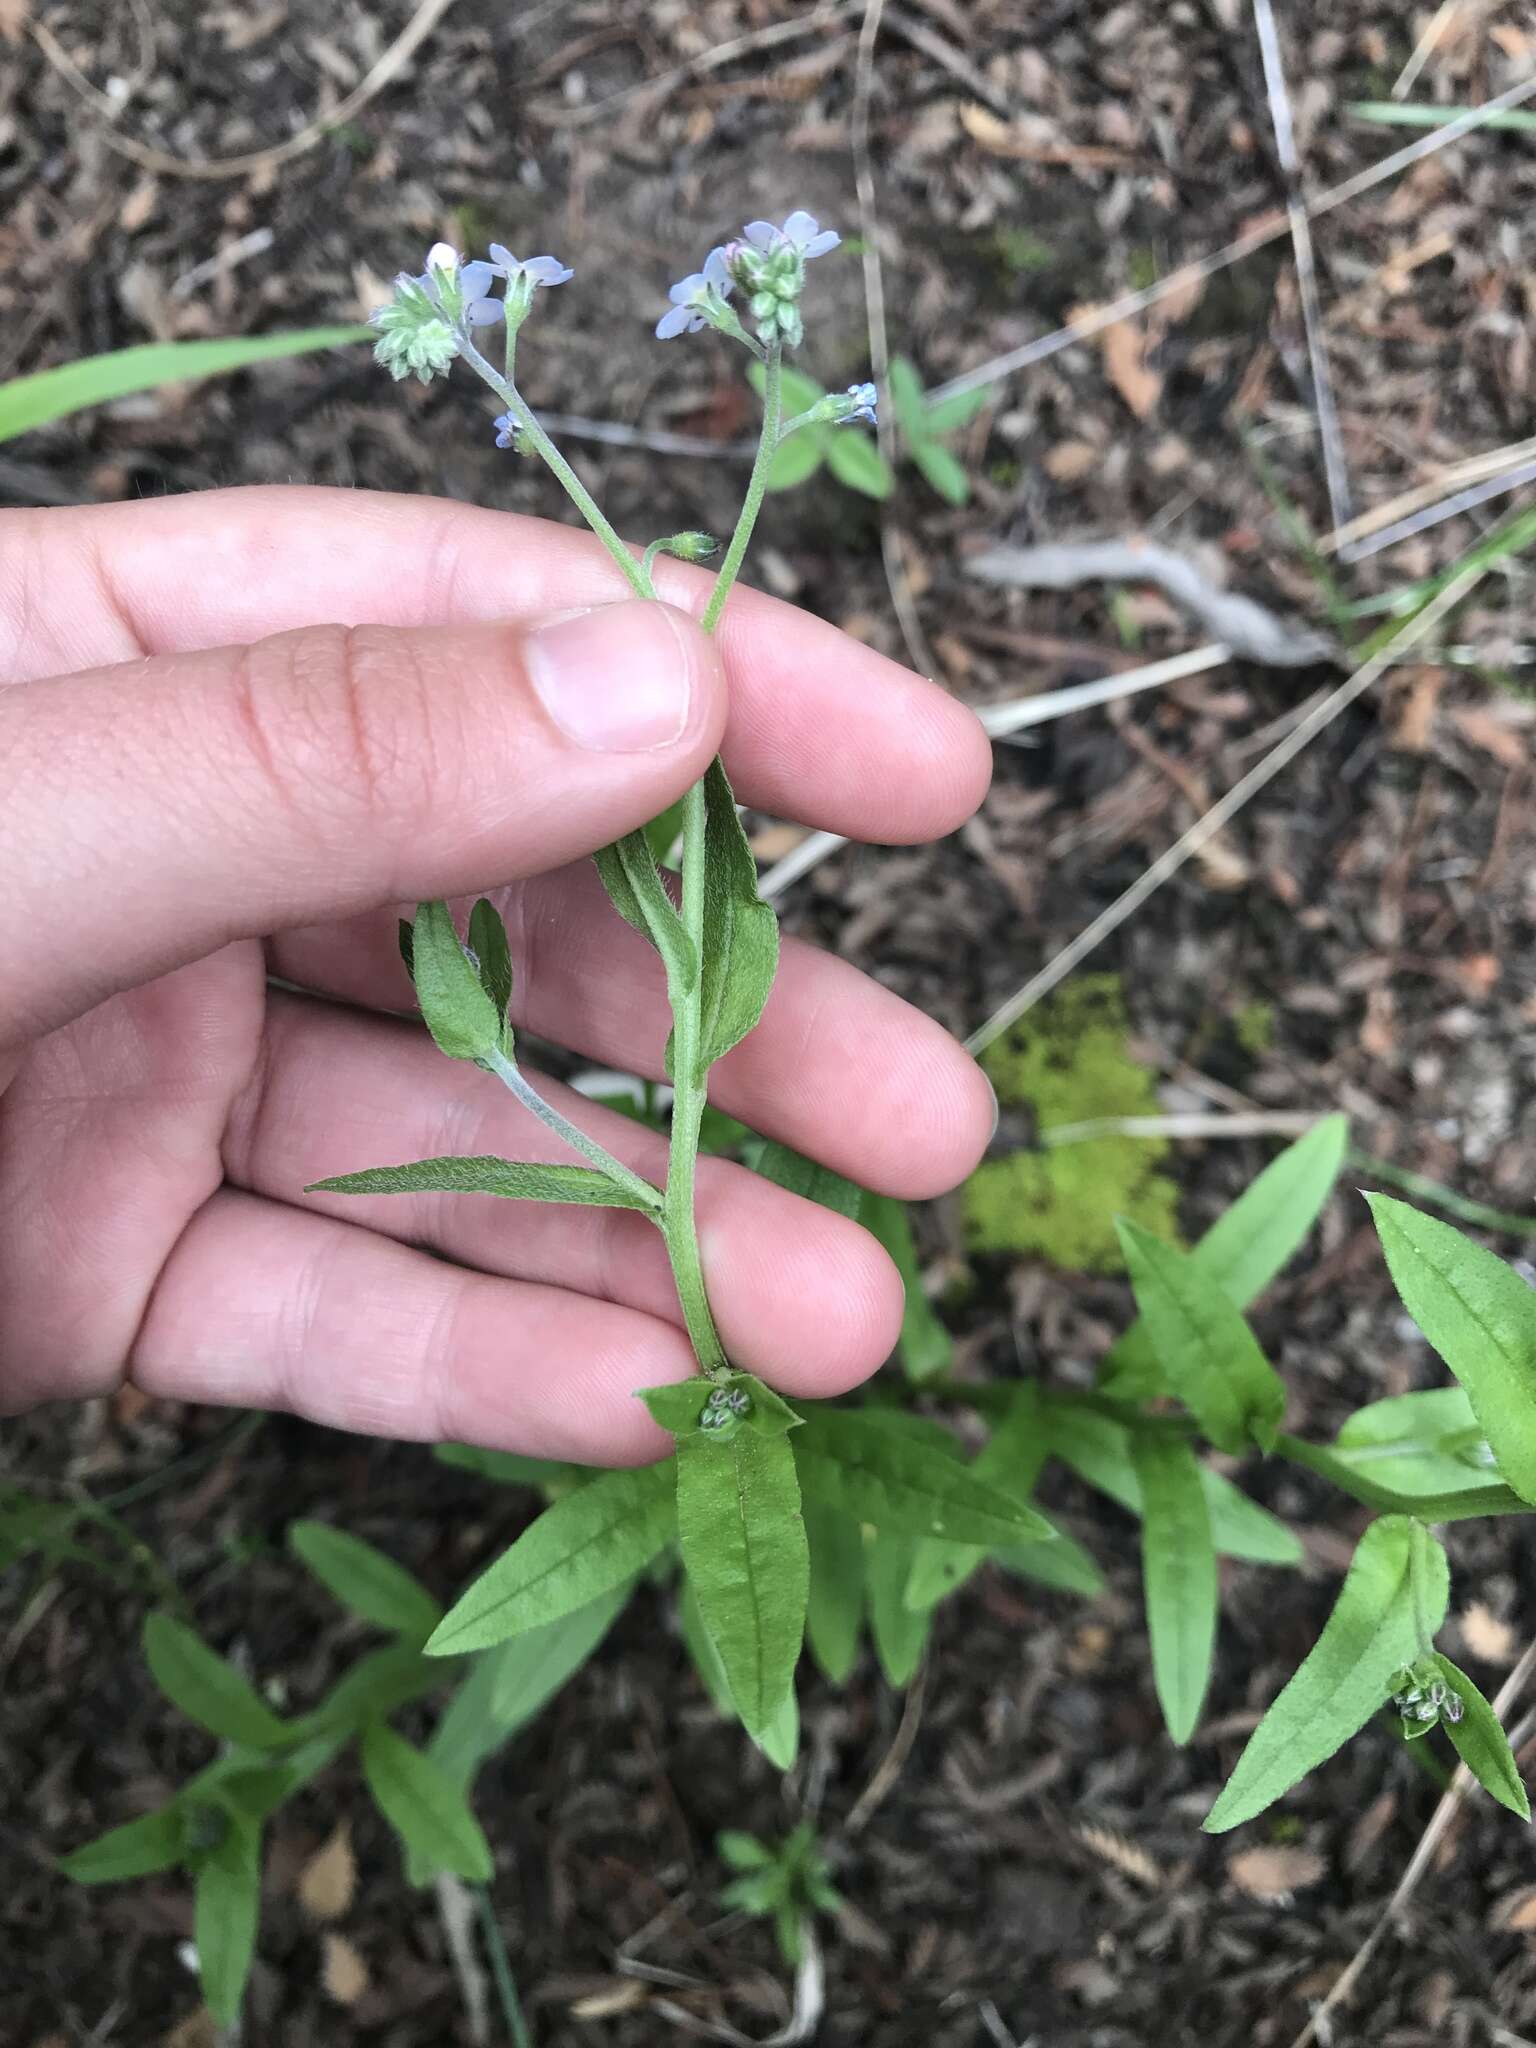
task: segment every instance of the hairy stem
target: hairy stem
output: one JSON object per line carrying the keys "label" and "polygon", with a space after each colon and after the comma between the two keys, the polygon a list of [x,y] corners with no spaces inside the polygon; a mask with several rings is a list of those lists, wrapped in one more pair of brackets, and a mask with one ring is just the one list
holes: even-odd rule
{"label": "hairy stem", "polygon": [[653,598],[656,594],[649,576],[637,562],[582,481],[549,436],[509,376],[497,371],[464,335],[459,336],[460,357],[493,390],[527,434],[540,455],[640,598]]}

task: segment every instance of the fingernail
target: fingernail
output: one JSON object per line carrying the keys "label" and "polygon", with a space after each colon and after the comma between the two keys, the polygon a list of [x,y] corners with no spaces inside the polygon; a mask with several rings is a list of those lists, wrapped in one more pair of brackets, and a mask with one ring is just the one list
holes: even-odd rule
{"label": "fingernail", "polygon": [[991,1128],[989,1132],[988,1145],[995,1139],[1000,1124],[1000,1102],[995,1088],[988,1077],[983,1072],[983,1078],[986,1082],[992,1099],[992,1111]]}
{"label": "fingernail", "polygon": [[534,627],[525,640],[526,671],[543,706],[560,729],[580,747],[602,752],[644,752],[670,745],[680,739],[689,722],[694,684],[694,653],[685,639],[686,624],[665,605],[637,600],[560,613]]}

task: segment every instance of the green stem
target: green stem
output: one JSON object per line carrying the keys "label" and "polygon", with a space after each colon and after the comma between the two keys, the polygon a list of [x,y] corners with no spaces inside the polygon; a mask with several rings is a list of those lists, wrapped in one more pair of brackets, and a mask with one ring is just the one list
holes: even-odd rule
{"label": "green stem", "polygon": [[[708,1304],[694,1214],[699,1129],[707,1097],[707,1070],[702,1067],[702,987],[697,980],[691,989],[679,991],[674,1002],[673,1060],[674,1090],[669,1158],[662,1225],[688,1332],[701,1366],[711,1374],[726,1371],[728,1363]],[[763,499],[779,430],[781,351],[777,342],[768,351],[761,437],[741,512],[700,622],[705,633],[715,630],[744,557]],[[701,961],[704,947],[706,798],[702,781],[691,788],[684,799],[681,918]]]}
{"label": "green stem", "polygon": [[702,630],[708,633],[715,630],[739,571],[766,492],[768,476],[777,446],[781,408],[782,345],[776,340],[769,345],[765,373],[763,421],[758,449],[739,517],[701,620]]}
{"label": "green stem", "polygon": [[654,598],[656,593],[649,577],[637,562],[582,481],[550,437],[509,376],[497,371],[464,335],[459,336],[460,357],[494,391],[528,435],[535,448],[640,598]]}

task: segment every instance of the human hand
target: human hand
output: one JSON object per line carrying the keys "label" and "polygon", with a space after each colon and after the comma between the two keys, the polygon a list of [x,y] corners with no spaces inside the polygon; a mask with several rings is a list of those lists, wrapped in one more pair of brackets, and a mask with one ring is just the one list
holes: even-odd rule
{"label": "human hand", "polygon": [[[691,624],[710,578],[663,562],[661,607],[633,600],[601,547],[567,528],[441,502],[316,489],[249,489],[137,505],[0,515],[0,1301],[0,1411],[110,1391],[126,1377],[153,1396],[288,1409],[339,1428],[623,1464],[667,1447],[633,1392],[693,1367],[662,1243],[644,1216],[454,1196],[358,1198],[302,1194],[306,1182],[384,1161],[458,1152],[570,1161],[545,1129],[477,1069],[443,1061],[419,1024],[384,1015],[410,1001],[394,931],[416,899],[489,892],[510,926],[522,1025],[598,1060],[660,1077],[668,1011],[656,954],[611,911],[585,855],[664,810],[719,751],[744,802],[855,837],[914,842],[952,830],[981,799],[991,760],[980,725],[941,691],[807,615],[746,589],[733,596],[716,644]],[[946,1032],[845,964],[790,940],[762,1024],[715,1068],[711,1098],[753,1127],[882,1192],[923,1198],[957,1182],[983,1151],[993,1114],[987,1082]],[[884,1254],[858,1226],[723,1162],[700,1162],[700,1242],[721,1335],[734,1360],[792,1394],[831,1396],[878,1367],[900,1326],[901,1284]],[[662,1140],[547,1083],[547,1092],[638,1173],[663,1178]]]}

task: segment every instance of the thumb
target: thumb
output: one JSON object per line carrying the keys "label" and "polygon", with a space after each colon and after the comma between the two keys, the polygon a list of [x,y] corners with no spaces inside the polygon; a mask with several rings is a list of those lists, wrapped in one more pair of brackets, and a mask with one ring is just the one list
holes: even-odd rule
{"label": "thumb", "polygon": [[0,1028],[0,1047],[58,1025],[114,992],[201,957],[231,940],[350,915],[390,900],[451,895],[552,868],[604,845],[655,816],[702,774],[724,730],[726,695],[716,647],[682,611],[637,599],[525,622],[448,628],[316,627],[288,632],[248,647],[180,654],[0,690]]}

